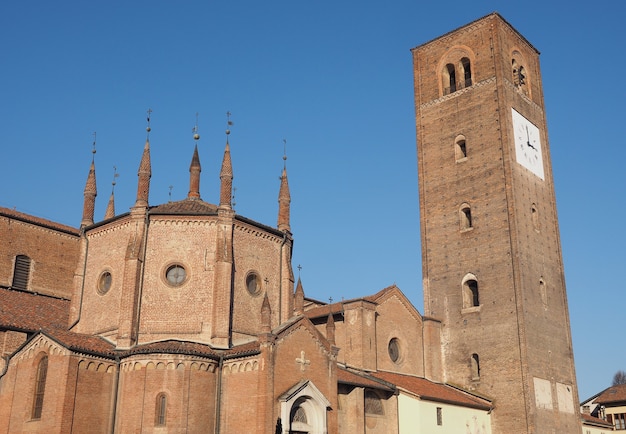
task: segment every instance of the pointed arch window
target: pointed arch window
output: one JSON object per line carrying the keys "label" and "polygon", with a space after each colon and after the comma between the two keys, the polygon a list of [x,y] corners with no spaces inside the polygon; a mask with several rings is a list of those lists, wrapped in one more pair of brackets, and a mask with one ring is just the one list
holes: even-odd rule
{"label": "pointed arch window", "polygon": [[156,399],[155,426],[166,426],[167,408],[167,397],[165,393],[159,393]]}
{"label": "pointed arch window", "polygon": [[46,381],[48,365],[48,358],[49,357],[45,356],[40,359],[37,368],[33,400],[33,406],[31,416],[32,419],[40,419],[42,414],[44,396]]}
{"label": "pointed arch window", "polygon": [[460,230],[462,231],[466,231],[473,228],[473,225],[471,211],[469,204],[465,203],[461,205],[459,210]]}
{"label": "pointed arch window", "polygon": [[455,158],[457,162],[464,161],[467,157],[467,149],[466,140],[465,136],[461,135],[460,135],[455,138]]}
{"label": "pointed arch window", "polygon": [[28,284],[30,275],[31,264],[31,260],[28,256],[24,255],[18,255],[15,259],[15,263],[12,284],[12,288],[21,290],[25,290],[28,288]]}
{"label": "pointed arch window", "polygon": [[471,366],[471,370],[472,380],[479,380],[480,378],[480,362],[478,354],[474,353],[473,353],[470,360]]}
{"label": "pointed arch window", "polygon": [[444,95],[446,95],[455,92],[457,87],[456,84],[456,73],[455,68],[453,64],[447,64],[444,68],[443,75],[443,79]]}
{"label": "pointed arch window", "polygon": [[463,87],[468,87],[472,86],[472,77],[471,66],[469,58],[465,57],[463,57],[460,62],[463,75]]}
{"label": "pointed arch window", "polygon": [[473,274],[469,274],[463,279],[462,286],[463,304],[463,308],[469,308],[476,307],[480,306],[480,302],[479,293],[478,283],[476,278]]}

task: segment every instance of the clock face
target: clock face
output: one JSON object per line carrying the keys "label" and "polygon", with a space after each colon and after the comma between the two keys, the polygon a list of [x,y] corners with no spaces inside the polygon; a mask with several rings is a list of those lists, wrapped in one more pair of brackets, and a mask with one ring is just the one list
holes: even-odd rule
{"label": "clock face", "polygon": [[512,116],[514,139],[516,154],[516,161],[544,181],[544,169],[542,157],[542,153],[539,129],[528,120],[512,108]]}

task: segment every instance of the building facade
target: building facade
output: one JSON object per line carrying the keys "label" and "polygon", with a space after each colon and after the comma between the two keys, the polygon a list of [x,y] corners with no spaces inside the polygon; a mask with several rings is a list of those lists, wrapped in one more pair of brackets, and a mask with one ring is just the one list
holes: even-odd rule
{"label": "building facade", "polygon": [[203,200],[200,193],[201,166],[198,145],[190,149],[189,192],[184,200],[155,205],[149,204],[151,141],[146,141],[139,164],[136,199],[129,212],[116,214],[113,194],[103,220],[95,220],[96,166],[92,160],[85,188],[80,227],[72,228],[12,210],[0,208],[0,351],[0,432],[56,433],[77,432],[233,433],[238,432],[296,433],[580,433],[576,386],[537,51],[497,14],[491,14],[414,50],[425,312],[422,316],[395,285],[371,295],[329,304],[305,297],[303,283],[295,279],[291,262],[293,239],[290,226],[290,195],[286,166],[280,178],[276,227],[236,214],[232,202],[233,166],[227,134],[219,180],[220,194],[214,204]]}

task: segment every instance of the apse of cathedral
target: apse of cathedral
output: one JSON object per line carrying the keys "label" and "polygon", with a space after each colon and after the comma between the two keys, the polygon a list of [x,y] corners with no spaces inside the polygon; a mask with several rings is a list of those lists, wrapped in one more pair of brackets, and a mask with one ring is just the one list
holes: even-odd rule
{"label": "apse of cathedral", "polygon": [[496,12],[413,49],[425,312],[421,315],[396,285],[353,299],[327,304],[306,296],[304,282],[295,278],[292,263],[294,240],[290,224],[290,197],[286,157],[277,191],[276,224],[237,214],[232,204],[235,161],[230,161],[230,132],[227,128],[219,178],[219,199],[207,202],[201,193],[201,158],[197,144],[190,156],[189,191],[184,200],[150,204],[151,160],[149,114],[146,142],[135,148],[138,164],[137,192],[128,212],[118,213],[112,192],[102,221],[94,215],[97,194],[95,157],[91,160],[83,197],[83,213],[77,228],[0,207],[0,343],[0,428],[3,432],[216,433],[578,433],[581,429],[541,81],[538,51]]}

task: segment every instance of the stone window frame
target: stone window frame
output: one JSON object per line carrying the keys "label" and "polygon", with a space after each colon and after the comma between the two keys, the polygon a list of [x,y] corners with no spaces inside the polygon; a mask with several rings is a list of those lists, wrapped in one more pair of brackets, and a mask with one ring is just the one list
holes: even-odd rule
{"label": "stone window frame", "polygon": [[[462,308],[461,313],[479,312],[481,308],[480,300],[481,301],[478,279],[473,273],[467,273],[461,281],[462,303]],[[470,282],[475,282],[475,285],[474,285]]]}

